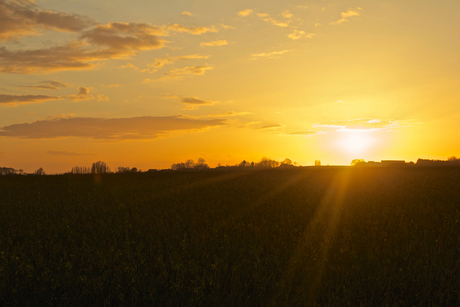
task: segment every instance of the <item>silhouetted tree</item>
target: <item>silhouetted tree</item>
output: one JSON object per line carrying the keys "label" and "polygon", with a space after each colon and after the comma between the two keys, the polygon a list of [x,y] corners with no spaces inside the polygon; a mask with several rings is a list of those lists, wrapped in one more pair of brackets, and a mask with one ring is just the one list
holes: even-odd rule
{"label": "silhouetted tree", "polygon": [[98,162],[93,163],[91,168],[91,172],[92,174],[96,174],[109,173],[110,172],[110,168],[106,165],[106,163],[102,161],[98,161]]}
{"label": "silhouetted tree", "polygon": [[285,165],[288,166],[292,166],[293,164],[292,160],[288,158],[287,158],[281,162],[281,166]]}
{"label": "silhouetted tree", "polygon": [[76,166],[72,168],[71,173],[74,174],[87,174],[91,173],[91,169],[88,167],[84,167]]}
{"label": "silhouetted tree", "polygon": [[39,175],[45,175],[45,170],[44,172],[43,168],[40,167],[40,168],[35,171],[34,174]]}
{"label": "silhouetted tree", "polygon": [[117,167],[117,171],[115,172],[120,173],[126,173],[131,171],[132,170],[128,167]]}
{"label": "silhouetted tree", "polygon": [[317,166],[321,166],[321,161],[319,160],[315,160],[315,164],[313,165]]}
{"label": "silhouetted tree", "polygon": [[257,164],[257,167],[262,168],[273,168],[279,166],[279,162],[268,158],[267,157],[263,157]]}
{"label": "silhouetted tree", "polygon": [[351,162],[351,166],[355,166],[359,163],[366,163],[364,159],[353,159]]}
{"label": "silhouetted tree", "polygon": [[248,162],[245,160],[244,160],[240,163],[239,163],[238,167],[243,168],[250,166],[249,162]]}
{"label": "silhouetted tree", "polygon": [[199,158],[197,163],[194,163],[194,160],[190,159],[183,163],[172,164],[171,169],[174,170],[191,170],[193,169],[198,170],[202,170],[209,169],[209,168],[208,164],[206,164],[204,159],[203,158]]}
{"label": "silhouetted tree", "polygon": [[193,168],[195,165],[194,160],[192,159],[188,159],[185,163],[185,167],[189,169]]}
{"label": "silhouetted tree", "polygon": [[13,168],[6,167],[2,167],[1,169],[0,167],[0,175],[8,175],[15,174],[17,171]]}
{"label": "silhouetted tree", "polygon": [[176,164],[172,164],[171,169],[174,170],[181,170],[186,168],[185,163],[178,163]]}
{"label": "silhouetted tree", "polygon": [[208,164],[206,164],[204,159],[203,158],[199,158],[197,163],[194,166],[195,169],[202,170],[209,169],[209,168]]}
{"label": "silhouetted tree", "polygon": [[131,172],[135,173],[138,172],[138,169],[135,167],[134,166],[131,170]]}

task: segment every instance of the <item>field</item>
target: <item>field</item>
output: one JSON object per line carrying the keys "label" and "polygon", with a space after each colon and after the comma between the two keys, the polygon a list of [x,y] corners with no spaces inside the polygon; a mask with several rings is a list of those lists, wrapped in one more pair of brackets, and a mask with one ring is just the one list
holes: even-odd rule
{"label": "field", "polygon": [[0,176],[0,306],[105,306],[441,306],[460,306],[460,168],[319,168],[252,171],[169,172],[121,174],[40,176]]}

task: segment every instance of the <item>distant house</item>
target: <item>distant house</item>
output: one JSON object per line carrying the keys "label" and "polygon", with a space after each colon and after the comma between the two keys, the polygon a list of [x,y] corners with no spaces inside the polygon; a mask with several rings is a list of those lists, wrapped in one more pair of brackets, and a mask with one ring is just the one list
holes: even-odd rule
{"label": "distant house", "polygon": [[434,167],[443,166],[459,166],[459,160],[436,160],[422,159],[418,159],[416,165],[419,166],[426,166],[430,167],[430,166]]}
{"label": "distant house", "polygon": [[405,166],[406,164],[405,160],[382,160],[381,162],[382,166],[392,166],[390,167],[399,166]]}
{"label": "distant house", "polygon": [[414,165],[414,163],[412,162],[406,163],[405,160],[381,160],[381,162],[372,161],[364,162],[359,162],[354,166],[361,167],[401,167],[405,166]]}

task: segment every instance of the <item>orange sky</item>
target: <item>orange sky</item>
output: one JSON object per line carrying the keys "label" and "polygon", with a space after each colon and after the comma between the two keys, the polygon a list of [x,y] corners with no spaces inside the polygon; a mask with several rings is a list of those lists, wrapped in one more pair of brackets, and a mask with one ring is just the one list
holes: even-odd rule
{"label": "orange sky", "polygon": [[74,166],[91,166],[92,162],[103,160],[111,167],[169,168],[171,164],[201,157],[211,166],[240,163],[243,159],[257,162],[264,156],[277,160],[288,158],[302,165],[312,165],[317,158],[324,164],[349,164],[355,157],[367,160],[400,159],[413,162],[418,158],[445,159],[449,156],[460,155],[460,96],[458,88],[460,76],[460,2],[455,0],[431,1],[325,1],[247,1],[191,0],[154,1],[86,0],[72,1],[62,0],[12,1],[0,0],[0,167],[11,167],[31,172],[42,166],[48,174],[67,172]]}

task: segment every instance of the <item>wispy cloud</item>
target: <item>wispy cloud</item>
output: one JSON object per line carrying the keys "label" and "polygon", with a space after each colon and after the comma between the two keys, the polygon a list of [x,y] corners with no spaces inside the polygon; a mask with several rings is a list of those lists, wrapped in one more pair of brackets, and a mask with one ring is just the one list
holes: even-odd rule
{"label": "wispy cloud", "polygon": [[56,31],[73,32],[78,32],[96,23],[89,18],[75,14],[70,15],[64,13],[49,11],[39,10],[32,1],[10,1],[0,0],[0,41],[17,38],[27,35],[40,35],[42,30],[51,29]]}
{"label": "wispy cloud", "polygon": [[214,26],[209,27],[199,26],[186,26],[182,25],[175,23],[177,24],[170,25],[169,24],[168,29],[173,31],[180,32],[184,32],[195,35],[200,35],[209,32],[218,32],[218,29]]}
{"label": "wispy cloud", "polygon": [[147,65],[149,67],[156,67],[156,68],[164,66],[166,64],[172,64],[179,60],[201,59],[206,59],[210,57],[211,56],[207,55],[191,54],[193,55],[188,55],[173,57],[164,57],[155,59],[155,62]]}
{"label": "wispy cloud", "polygon": [[93,98],[93,97],[88,95],[89,91],[89,89],[85,87],[80,87],[79,86],[77,95],[70,95],[66,96],[66,98],[70,98],[73,102],[84,100],[87,100]]}
{"label": "wispy cloud", "polygon": [[238,14],[240,16],[245,17],[250,15],[254,12],[253,11],[252,9],[244,9],[246,10],[239,11]]}
{"label": "wispy cloud", "polygon": [[214,68],[210,66],[193,66],[191,67],[186,67],[172,70],[168,73],[165,74],[172,76],[183,75],[202,75],[207,70],[211,70]]}
{"label": "wispy cloud", "polygon": [[157,79],[151,80],[153,79],[144,79],[143,83],[145,83],[159,81],[171,79],[181,79],[188,75],[188,76],[193,75],[203,75],[207,70],[211,70],[214,68],[210,66],[193,66],[191,67],[186,67],[172,70],[164,74],[164,77]]}
{"label": "wispy cloud", "polygon": [[28,86],[16,85],[15,86],[37,89],[47,89],[56,90],[61,88],[62,87],[70,87],[70,85],[69,84],[58,81],[50,80],[46,80],[48,81],[44,81],[38,82],[38,85],[32,85]]}
{"label": "wispy cloud", "polygon": [[81,34],[81,37],[96,45],[106,46],[116,50],[148,50],[157,49],[163,47],[164,41],[157,36],[167,36],[168,35],[166,31],[158,27],[143,23],[132,23],[110,22],[106,25],[98,25],[93,29],[86,31]]}
{"label": "wispy cloud", "polygon": [[127,64],[119,66],[118,68],[131,68],[137,70],[139,70],[137,69],[139,68],[134,65],[130,63],[127,63]]}
{"label": "wispy cloud", "polygon": [[274,25],[281,27],[289,27],[289,21],[279,21],[269,16],[268,14],[264,13],[259,13],[261,14],[257,14],[261,19]]}
{"label": "wispy cloud", "polygon": [[213,105],[217,103],[216,101],[208,101],[199,99],[196,97],[184,97],[181,99],[181,103],[182,103],[185,105],[186,109],[194,109],[200,106],[209,105]]}
{"label": "wispy cloud", "polygon": [[221,119],[194,119],[182,118],[178,116],[158,117],[145,116],[143,117],[121,118],[88,118],[76,117],[41,120],[30,123],[15,124],[0,128],[0,137],[10,137],[30,139],[50,139],[68,137],[77,137],[116,141],[142,139],[153,139],[168,135],[172,133],[188,133],[202,131],[214,127],[226,125],[225,121]]}
{"label": "wispy cloud", "polygon": [[275,51],[267,53],[264,53],[252,54],[253,57],[265,57],[272,58],[283,54],[292,50],[283,50],[281,51]]}
{"label": "wispy cloud", "polygon": [[188,11],[183,11],[182,14],[182,16],[192,16],[192,13]]}
{"label": "wispy cloud", "polygon": [[86,155],[92,156],[96,156],[96,154],[85,152],[64,151],[53,151],[51,150],[46,152],[48,154],[58,156],[88,156]]}
{"label": "wispy cloud", "polygon": [[228,117],[241,116],[251,114],[251,112],[239,112],[231,111],[227,111],[223,113],[214,114],[202,115],[182,115],[179,117],[188,118],[209,118]]}
{"label": "wispy cloud", "polygon": [[297,40],[303,37],[310,38],[311,38],[316,34],[314,33],[307,33],[304,31],[297,30],[295,29],[293,33],[288,34],[288,36],[290,39]]}
{"label": "wispy cloud", "polygon": [[345,12],[342,12],[341,14],[342,18],[334,22],[330,23],[332,25],[341,24],[341,23],[349,21],[349,18],[355,16],[360,16],[359,10],[363,10],[359,7],[355,8],[357,9],[349,9]]}
{"label": "wispy cloud", "polygon": [[266,125],[255,128],[258,129],[277,129],[285,127],[283,126],[285,125],[277,124],[272,124],[270,125]]}
{"label": "wispy cloud", "polygon": [[0,94],[0,105],[4,105],[15,106],[19,104],[44,103],[42,102],[44,102],[52,100],[59,100],[63,98],[58,96],[40,95],[34,95],[30,94],[24,95],[18,95]]}
{"label": "wispy cloud", "polygon": [[167,31],[158,27],[143,23],[129,23],[113,22],[106,25],[98,25],[92,29],[80,33],[78,40],[59,46],[39,49],[9,50],[4,47],[0,47],[0,72],[21,73],[29,74],[34,73],[46,73],[56,71],[90,69],[96,66],[93,62],[101,61],[111,59],[120,59],[132,56],[141,51],[147,50],[158,49],[164,47],[164,40],[158,37],[168,35]]}
{"label": "wispy cloud", "polygon": [[203,46],[219,46],[228,45],[228,42],[225,40],[215,40],[217,41],[205,42],[201,42],[200,45]]}
{"label": "wispy cloud", "polygon": [[308,130],[300,130],[302,131],[297,131],[285,133],[288,135],[295,135],[308,136],[320,133],[318,131]]}
{"label": "wispy cloud", "polygon": [[407,121],[388,120],[370,119],[352,119],[354,120],[340,121],[329,121],[317,123],[312,126],[314,127],[329,128],[333,128],[337,130],[350,131],[359,130],[357,131],[370,130],[387,130],[396,128],[407,127],[411,125],[411,123]]}

